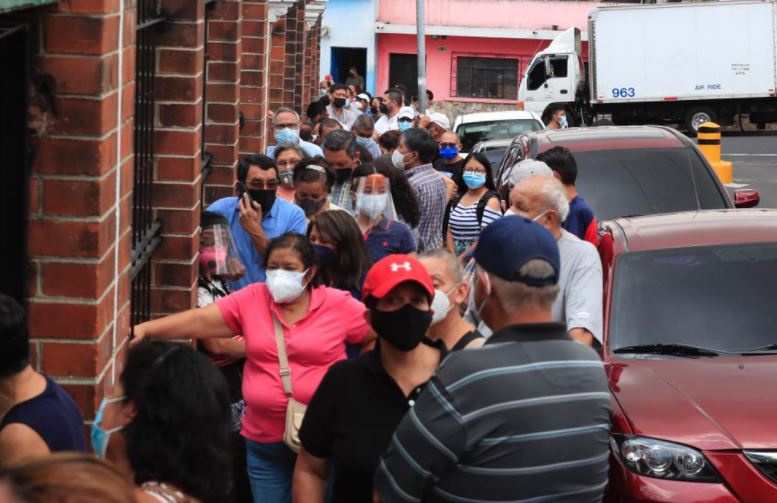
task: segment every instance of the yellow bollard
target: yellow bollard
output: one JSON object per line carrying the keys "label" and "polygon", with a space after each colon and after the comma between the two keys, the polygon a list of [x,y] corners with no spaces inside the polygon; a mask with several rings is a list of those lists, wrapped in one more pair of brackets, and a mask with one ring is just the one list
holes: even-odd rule
{"label": "yellow bollard", "polygon": [[721,160],[721,133],[719,125],[711,122],[702,124],[699,128],[697,137],[699,148],[708,160],[716,174],[722,183],[727,184],[733,182],[733,166],[731,162]]}

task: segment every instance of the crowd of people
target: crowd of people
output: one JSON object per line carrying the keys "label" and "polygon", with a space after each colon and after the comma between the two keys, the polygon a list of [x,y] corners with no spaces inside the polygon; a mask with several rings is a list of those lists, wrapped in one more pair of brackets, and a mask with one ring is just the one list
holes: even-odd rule
{"label": "crowd of people", "polygon": [[[608,478],[610,398],[599,354],[602,335],[602,272],[594,216],[575,189],[576,165],[571,153],[559,147],[517,165],[509,174],[509,200],[499,198],[489,160],[480,154],[465,155],[446,115],[435,111],[432,92],[423,111],[400,85],[375,98],[363,91],[364,81],[353,68],[345,85],[322,80],[321,97],[307,107],[305,120],[295,110],[280,107],[271,114],[274,142],[265,151],[239,160],[234,195],[215,201],[201,214],[197,308],[136,325],[117,385],[106,391],[92,425],[88,450],[80,412],[62,387],[33,369],[23,307],[6,296],[0,302],[0,502],[58,501],[254,503],[449,501],[600,501]],[[56,490],[89,498],[55,499]]]}

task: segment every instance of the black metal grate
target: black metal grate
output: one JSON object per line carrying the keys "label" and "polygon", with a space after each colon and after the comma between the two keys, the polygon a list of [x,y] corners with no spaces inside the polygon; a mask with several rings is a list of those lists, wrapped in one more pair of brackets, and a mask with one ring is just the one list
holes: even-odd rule
{"label": "black metal grate", "polygon": [[155,109],[154,86],[156,74],[156,38],[158,25],[163,21],[161,14],[161,5],[159,0],[139,0],[137,4],[136,61],[136,82],[134,132],[134,168],[132,217],[131,320],[132,325],[145,321],[150,318],[151,266],[150,262],[151,256],[160,239],[161,223],[153,217],[152,199],[154,164],[154,137]]}
{"label": "black metal grate", "polygon": [[508,59],[481,57],[462,57],[457,57],[457,85],[456,96],[496,99],[516,99],[518,88],[518,59]]}

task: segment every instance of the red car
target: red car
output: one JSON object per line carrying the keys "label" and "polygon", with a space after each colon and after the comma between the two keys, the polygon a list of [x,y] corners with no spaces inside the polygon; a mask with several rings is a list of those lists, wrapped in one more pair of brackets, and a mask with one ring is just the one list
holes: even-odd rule
{"label": "red car", "polygon": [[615,219],[604,224],[605,243],[613,245],[604,263],[605,289],[605,326],[603,354],[613,399],[610,480],[604,502],[730,503],[737,502],[760,503],[777,502],[777,261],[777,210],[717,210]]}

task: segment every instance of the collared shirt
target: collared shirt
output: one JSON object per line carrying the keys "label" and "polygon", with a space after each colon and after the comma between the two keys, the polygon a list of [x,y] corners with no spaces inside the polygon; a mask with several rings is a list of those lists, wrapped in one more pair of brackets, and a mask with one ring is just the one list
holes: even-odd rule
{"label": "collared shirt", "polygon": [[335,183],[332,187],[328,199],[331,203],[346,211],[353,212],[354,208],[354,204],[350,194],[352,183],[350,179],[342,183]]}
{"label": "collared shirt", "polygon": [[290,326],[286,324],[266,285],[260,282],[216,301],[222,317],[233,333],[243,335],[246,343],[246,363],[244,369],[243,386],[246,414],[243,420],[241,434],[254,442],[280,442],[283,438],[287,400],[279,373],[280,368],[272,314],[276,314],[282,323],[292,381],[293,397],[301,403],[308,404],[330,366],[345,358],[345,344],[361,344],[370,329],[364,317],[365,306],[345,291],[321,286],[312,289],[308,308],[303,318]]}
{"label": "collared shirt", "polygon": [[558,244],[561,262],[561,267],[559,273],[559,293],[552,307],[553,320],[566,324],[569,330],[576,328],[582,328],[588,330],[601,344],[603,328],[603,276],[600,257],[596,249],[593,245],[562,229]]}
{"label": "collared shirt", "polygon": [[402,222],[388,219],[384,217],[380,222],[363,235],[370,257],[374,263],[388,255],[395,254],[410,254],[416,251],[416,243],[409,227]]}
{"label": "collared shirt", "polygon": [[355,119],[362,113],[344,106],[341,108],[339,114],[334,108],[332,104],[331,104],[326,107],[326,109],[328,116],[338,121],[343,126],[345,130],[350,130]]}
{"label": "collared shirt", "polygon": [[447,188],[441,174],[434,169],[431,164],[424,164],[405,171],[408,180],[416,193],[419,208],[420,220],[418,227],[418,252],[440,248],[443,244],[442,231],[444,215],[447,204]]}
{"label": "collared shirt", "polygon": [[[375,350],[366,353],[355,359],[338,362],[330,368],[315,393],[306,412],[300,433],[300,438],[305,449],[314,456],[329,459],[336,473],[332,501],[339,503],[362,503],[372,501],[372,479],[380,457],[385,450],[396,427],[423,390],[425,384],[416,388],[407,396],[381,365],[379,342]],[[424,343],[439,349],[441,362],[447,353],[444,343],[425,340]]]}
{"label": "collared shirt", "polygon": [[376,473],[375,482],[384,503],[431,502],[548,501],[600,502],[608,479],[610,412],[610,394],[602,363],[593,349],[570,340],[564,325],[555,323],[512,325],[496,332],[481,349],[451,353],[398,427]]}
{"label": "collared shirt", "polygon": [[[309,157],[314,157],[319,156],[323,157],[323,151],[320,146],[310,142],[305,141],[300,139],[297,146],[301,148]],[[265,155],[274,158],[274,153],[278,145],[271,145],[266,148]]]}
{"label": "collared shirt", "polygon": [[380,135],[388,131],[393,130],[398,130],[398,112],[394,117],[390,117],[386,114],[382,115],[375,123],[375,131]]}
{"label": "collared shirt", "polygon": [[[212,212],[217,213],[228,219],[232,236],[241,262],[247,271],[240,280],[229,282],[229,287],[234,291],[238,290],[253,283],[265,281],[265,269],[261,255],[254,245],[250,237],[241,226],[239,219],[238,197],[226,197],[212,203],[207,209]],[[266,236],[270,239],[277,237],[286,232],[293,232],[305,234],[306,229],[304,212],[296,205],[277,197],[269,213],[263,217],[261,225]]]}

